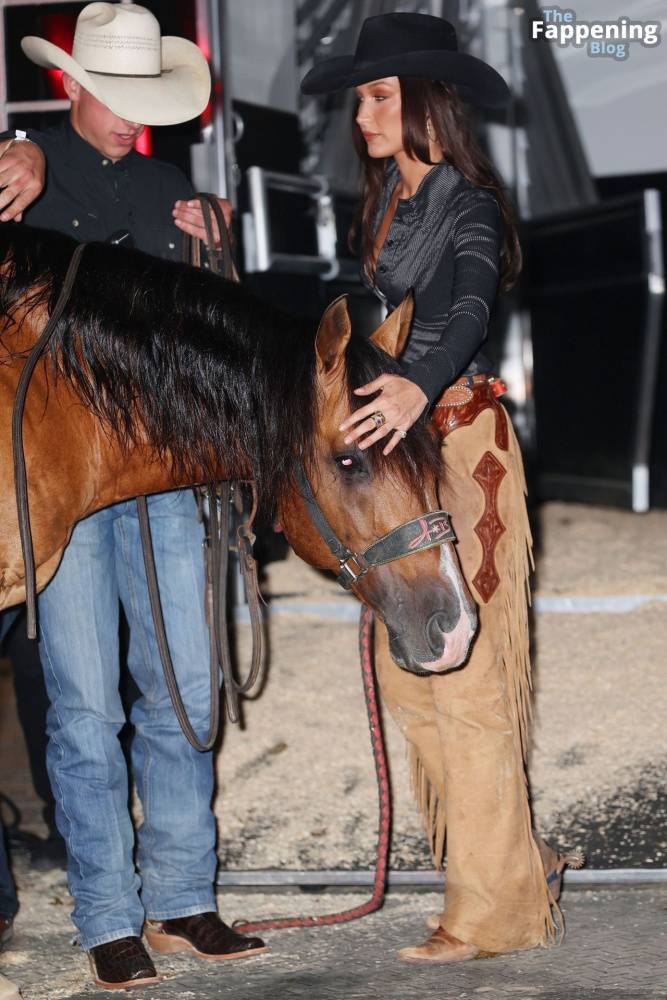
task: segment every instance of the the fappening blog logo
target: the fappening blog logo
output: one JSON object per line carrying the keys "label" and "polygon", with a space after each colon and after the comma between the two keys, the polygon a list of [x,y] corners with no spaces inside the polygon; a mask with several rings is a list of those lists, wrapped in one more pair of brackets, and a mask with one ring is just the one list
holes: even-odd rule
{"label": "the fappening blog logo", "polygon": [[654,47],[661,43],[661,21],[634,20],[629,17],[621,16],[612,21],[579,19],[574,10],[550,6],[541,9],[541,17],[530,19],[530,37],[534,40],[542,38],[562,46],[586,47],[588,55],[592,57],[606,57],[621,61],[625,60],[629,57],[632,45],[638,43],[646,47]]}

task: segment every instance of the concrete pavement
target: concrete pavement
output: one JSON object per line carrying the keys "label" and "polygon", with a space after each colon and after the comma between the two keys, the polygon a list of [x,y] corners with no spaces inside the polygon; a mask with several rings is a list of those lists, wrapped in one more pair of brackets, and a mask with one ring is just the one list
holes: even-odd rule
{"label": "concrete pavement", "polygon": [[[382,911],[350,924],[304,931],[276,932],[267,935],[270,953],[235,962],[209,963],[178,956],[157,956],[156,965],[165,978],[161,984],[136,993],[150,1000],[207,1000],[224,996],[239,1000],[441,1000],[445,998],[547,1000],[650,1000],[667,996],[667,888],[572,890],[563,893],[562,906],[567,923],[567,937],[559,948],[526,952],[446,967],[425,967],[406,964],[394,959],[397,948],[425,938],[424,915],[437,909],[442,897],[433,893],[392,893]],[[58,930],[42,925],[35,930],[34,952],[25,926],[14,946],[35,957],[11,972],[23,987],[26,1000],[41,997],[87,1000],[111,995],[81,982],[87,974],[84,955],[72,948],[63,927]],[[288,896],[224,895],[223,912],[253,914],[334,910],[359,899],[330,893],[325,898],[302,894]],[[57,971],[78,966],[82,988],[62,993]],[[50,962],[54,964],[51,992],[44,992],[43,977],[49,974]]]}

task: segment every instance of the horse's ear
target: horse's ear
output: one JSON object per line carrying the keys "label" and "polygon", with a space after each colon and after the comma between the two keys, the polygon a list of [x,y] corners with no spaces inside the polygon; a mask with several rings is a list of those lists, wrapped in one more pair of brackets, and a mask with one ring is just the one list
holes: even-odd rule
{"label": "horse's ear", "polygon": [[329,375],[334,371],[342,360],[351,335],[351,324],[347,306],[347,295],[342,295],[333,301],[326,309],[319,324],[315,342],[319,374]]}
{"label": "horse's ear", "polygon": [[402,352],[409,333],[414,311],[414,296],[411,288],[401,303],[384,321],[381,325],[372,335],[370,339],[379,347],[392,357],[397,358]]}

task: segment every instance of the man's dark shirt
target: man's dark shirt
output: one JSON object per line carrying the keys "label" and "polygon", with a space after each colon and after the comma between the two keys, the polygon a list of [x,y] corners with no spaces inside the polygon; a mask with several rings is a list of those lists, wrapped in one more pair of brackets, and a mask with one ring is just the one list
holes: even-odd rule
{"label": "man's dark shirt", "polygon": [[175,225],[171,214],[175,200],[192,198],[193,190],[184,174],[175,166],[131,151],[115,164],[82,139],[67,120],[44,132],[29,130],[28,135],[45,153],[47,164],[46,186],[38,200],[25,211],[24,220],[30,226],[58,231],[70,235],[81,242],[104,240],[119,230],[130,230],[136,248],[165,259],[181,260],[182,233]]}

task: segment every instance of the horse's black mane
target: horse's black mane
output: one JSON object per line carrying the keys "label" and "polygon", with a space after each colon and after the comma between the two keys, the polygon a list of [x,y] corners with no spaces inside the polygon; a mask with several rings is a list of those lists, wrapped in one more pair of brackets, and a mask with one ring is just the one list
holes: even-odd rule
{"label": "horse's black mane", "polygon": [[[236,471],[251,467],[264,505],[270,513],[290,481],[295,457],[311,455],[318,403],[313,332],[302,322],[262,303],[241,286],[204,271],[102,243],[87,246],[70,299],[52,341],[51,354],[56,371],[70,379],[85,403],[129,445],[136,442],[141,422],[153,447],[173,460],[176,470],[196,475],[219,466],[219,455]],[[0,226],[0,309],[8,315],[19,302],[52,310],[76,244],[67,236],[7,223]],[[421,493],[424,463],[437,463],[437,453],[426,427],[416,425],[409,437],[384,459],[378,446],[369,449],[374,464],[383,463]],[[350,389],[398,367],[366,338],[352,336],[345,358]],[[353,407],[368,400],[350,396]],[[11,351],[6,330],[2,342]]]}

